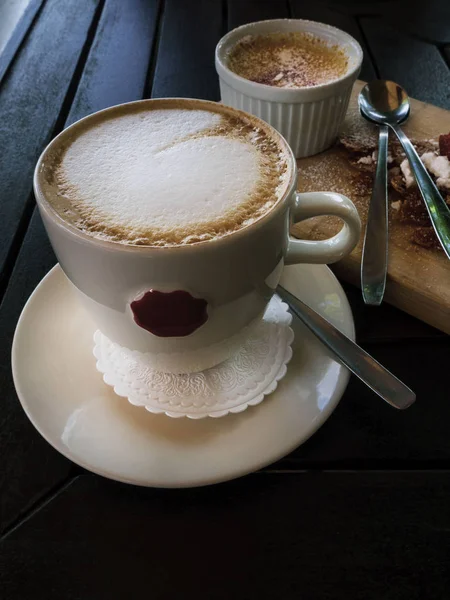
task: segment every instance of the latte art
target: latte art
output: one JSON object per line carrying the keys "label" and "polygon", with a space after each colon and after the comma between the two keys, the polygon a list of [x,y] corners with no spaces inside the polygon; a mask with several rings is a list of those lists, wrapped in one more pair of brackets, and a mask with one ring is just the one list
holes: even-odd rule
{"label": "latte art", "polygon": [[67,222],[89,235],[102,239],[134,245],[171,246],[216,239],[245,227],[259,219],[271,209],[283,195],[289,182],[289,158],[283,141],[259,120],[213,103],[177,100],[161,100],[115,108],[93,116],[63,133],[50,148],[41,168],[43,190],[53,209]]}

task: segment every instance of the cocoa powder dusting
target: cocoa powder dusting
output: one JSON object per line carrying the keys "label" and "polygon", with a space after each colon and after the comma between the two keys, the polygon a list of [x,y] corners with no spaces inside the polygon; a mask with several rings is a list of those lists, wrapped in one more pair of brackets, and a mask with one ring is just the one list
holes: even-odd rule
{"label": "cocoa powder dusting", "polygon": [[329,45],[323,40],[311,34],[304,32],[292,32],[288,33],[274,33],[243,37],[228,53],[227,66],[238,75],[254,82],[276,87],[289,88],[309,87],[325,83],[341,77],[348,69],[348,57],[343,49],[336,45]]}

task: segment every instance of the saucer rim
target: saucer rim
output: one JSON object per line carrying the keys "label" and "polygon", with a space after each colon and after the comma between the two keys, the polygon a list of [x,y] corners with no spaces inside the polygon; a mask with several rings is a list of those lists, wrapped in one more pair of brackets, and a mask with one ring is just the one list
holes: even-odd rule
{"label": "saucer rim", "polygon": [[[26,302],[16,325],[11,352],[11,363],[14,386],[19,400],[26,415],[39,434],[57,451],[69,460],[87,471],[118,482],[143,487],[148,487],[164,489],[180,489],[194,487],[201,487],[233,480],[266,468],[287,456],[314,435],[330,417],[341,400],[350,379],[350,372],[343,367],[337,383],[326,407],[309,427],[307,433],[288,446],[271,455],[270,459],[265,458],[258,462],[253,462],[251,466],[247,465],[241,468],[237,466],[213,477],[207,475],[202,477],[197,475],[193,480],[185,480],[181,482],[155,481],[148,477],[140,479],[135,477],[127,477],[104,468],[100,468],[72,452],[66,445],[46,433],[45,427],[41,426],[42,420],[35,417],[31,407],[32,403],[28,402],[21,387],[18,369],[18,340],[22,325],[43,287],[60,272],[64,274],[58,262],[39,282]],[[327,265],[293,265],[295,266],[307,266],[322,270],[333,282],[340,291],[340,299],[347,323],[350,329],[346,334],[355,340],[355,325],[352,311],[346,295],[339,281]],[[162,418],[170,418],[165,415],[156,415]]]}

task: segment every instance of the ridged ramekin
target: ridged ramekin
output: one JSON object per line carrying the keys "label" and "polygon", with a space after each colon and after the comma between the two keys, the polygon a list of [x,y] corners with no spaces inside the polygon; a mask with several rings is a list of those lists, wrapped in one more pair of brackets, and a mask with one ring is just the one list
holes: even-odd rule
{"label": "ridged ramekin", "polygon": [[[288,142],[297,158],[313,155],[326,149],[333,144],[346,113],[353,85],[360,71],[363,55],[360,45],[353,37],[334,27],[313,21],[292,19],[278,19],[247,24],[232,30],[220,40],[216,48],[215,63],[219,78],[222,102],[260,117],[278,130]],[[276,32],[309,32],[331,44],[340,46],[349,56],[349,66],[347,71],[341,78],[319,85],[300,88],[280,88],[251,81],[237,75],[227,67],[227,55],[233,46],[244,36]]]}

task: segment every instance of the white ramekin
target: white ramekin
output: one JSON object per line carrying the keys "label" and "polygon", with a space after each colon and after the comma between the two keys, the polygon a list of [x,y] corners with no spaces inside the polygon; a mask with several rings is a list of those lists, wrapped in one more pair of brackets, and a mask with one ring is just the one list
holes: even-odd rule
{"label": "white ramekin", "polygon": [[[297,158],[313,155],[326,149],[332,145],[346,113],[353,85],[360,71],[363,55],[362,49],[356,40],[346,33],[334,27],[313,21],[292,19],[278,19],[252,23],[236,28],[223,37],[216,46],[215,61],[216,69],[219,77],[222,102],[260,117],[278,130],[288,142]],[[345,75],[338,79],[321,85],[294,89],[279,88],[250,81],[233,73],[226,65],[228,52],[244,36],[278,32],[295,32],[299,31],[311,33],[332,44],[337,44],[342,47],[349,57],[349,67]]]}

